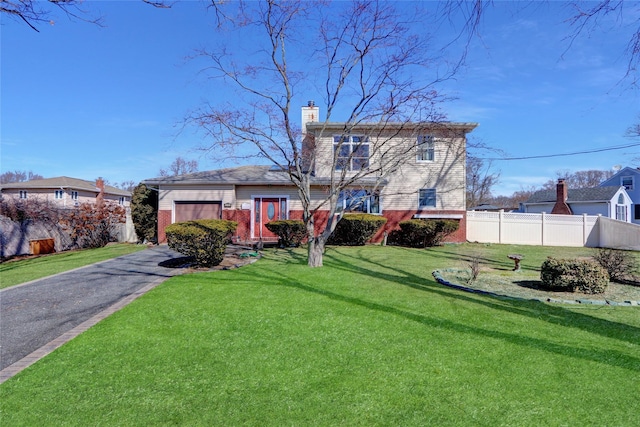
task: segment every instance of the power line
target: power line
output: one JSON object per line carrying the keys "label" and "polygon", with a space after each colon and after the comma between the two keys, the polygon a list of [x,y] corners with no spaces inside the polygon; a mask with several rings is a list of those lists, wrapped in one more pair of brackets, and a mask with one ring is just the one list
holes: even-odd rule
{"label": "power line", "polygon": [[636,143],[619,146],[597,149],[585,150],[577,152],[559,154],[539,155],[532,156],[514,157],[506,157],[484,158],[480,158],[483,160],[497,161],[506,160],[522,160],[531,159],[546,158],[567,156],[571,156],[583,154],[587,154],[608,151],[616,150],[638,146],[640,146],[640,142]]}

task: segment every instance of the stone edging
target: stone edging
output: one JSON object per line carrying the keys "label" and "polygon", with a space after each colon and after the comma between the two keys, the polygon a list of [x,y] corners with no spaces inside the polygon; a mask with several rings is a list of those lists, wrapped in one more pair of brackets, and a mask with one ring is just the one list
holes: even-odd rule
{"label": "stone edging", "polygon": [[585,299],[567,300],[552,298],[538,298],[534,297],[525,299],[496,293],[488,291],[470,288],[465,286],[446,281],[439,270],[435,270],[431,273],[437,282],[445,286],[455,289],[473,293],[504,298],[523,300],[530,300],[549,303],[572,304],[607,306],[614,306],[635,307],[640,306],[640,301],[627,301],[621,302],[606,300]]}

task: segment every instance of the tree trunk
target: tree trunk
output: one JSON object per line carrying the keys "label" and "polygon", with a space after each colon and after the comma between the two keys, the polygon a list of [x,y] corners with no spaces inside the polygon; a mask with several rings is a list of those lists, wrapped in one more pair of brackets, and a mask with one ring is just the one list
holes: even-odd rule
{"label": "tree trunk", "polygon": [[306,218],[308,218],[306,223],[308,240],[308,267],[322,267],[323,263],[323,256],[326,239],[324,239],[322,235],[318,236],[315,236],[315,225],[313,215],[306,214]]}
{"label": "tree trunk", "polygon": [[308,249],[308,267],[322,267],[323,265],[324,242],[320,241],[317,237],[309,240]]}

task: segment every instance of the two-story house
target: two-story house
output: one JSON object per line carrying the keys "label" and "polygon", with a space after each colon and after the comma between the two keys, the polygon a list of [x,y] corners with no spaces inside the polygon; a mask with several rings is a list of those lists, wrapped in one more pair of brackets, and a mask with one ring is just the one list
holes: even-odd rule
{"label": "two-story house", "polygon": [[631,198],[632,204],[630,211],[630,221],[636,224],[640,224],[640,168],[625,167],[621,169],[611,177],[600,184],[600,187],[623,187],[630,198]]}
{"label": "two-story house", "polygon": [[54,203],[60,207],[71,208],[86,202],[95,203],[98,196],[102,195],[103,199],[126,207],[130,206],[131,192],[104,184],[104,180],[90,181],[62,176],[53,178],[33,180],[16,183],[9,183],[0,185],[1,196],[24,200],[33,199]]}
{"label": "two-story house", "polygon": [[[348,127],[345,123],[319,122],[319,108],[311,102],[302,109],[303,153],[315,153],[306,166],[310,174],[311,192],[311,204],[318,208],[315,219],[316,230],[321,230],[328,218],[326,204],[332,180],[358,175],[341,193],[339,200],[342,212],[356,211],[382,215],[389,219],[384,229],[373,240],[381,239],[384,232],[398,228],[398,221],[414,218],[444,218],[460,220],[460,229],[449,239],[460,242],[466,240],[465,173],[466,157],[466,135],[476,127],[477,123],[413,123],[360,124]],[[142,182],[159,191],[158,220],[158,236],[160,243],[166,240],[165,227],[171,223],[204,218],[220,218],[238,221],[237,239],[243,241],[267,240],[275,238],[264,225],[270,221],[278,219],[301,219],[303,211],[297,188],[292,184],[287,171],[271,166],[242,166],[169,177],[149,179]]]}

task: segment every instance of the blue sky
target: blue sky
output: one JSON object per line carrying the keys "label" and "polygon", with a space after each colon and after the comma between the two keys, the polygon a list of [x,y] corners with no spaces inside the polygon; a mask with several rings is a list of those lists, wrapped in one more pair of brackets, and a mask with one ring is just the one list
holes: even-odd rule
{"label": "blue sky", "polygon": [[[178,2],[170,10],[156,9],[137,1],[88,2],[84,7],[104,17],[106,27],[70,21],[65,16],[54,16],[55,25],[40,25],[40,34],[19,22],[2,17],[1,40],[0,171],[29,170],[47,177],[63,175],[90,180],[102,176],[111,182],[138,181],[157,176],[160,168],[167,168],[176,157],[198,160],[201,170],[235,165],[218,158],[216,162],[195,149],[203,145],[202,136],[189,129],[179,133],[181,118],[206,100],[217,101],[228,97],[226,89],[199,74],[203,63],[187,59],[194,50],[212,41],[214,17],[204,9],[201,2]],[[556,2],[523,9],[506,2],[498,2],[484,17],[480,38],[474,39],[466,65],[455,78],[440,88],[458,99],[443,106],[450,120],[479,122],[471,136],[503,151],[510,157],[540,156],[603,149],[635,142],[624,136],[625,130],[639,119],[640,92],[624,79],[628,59],[624,50],[637,16],[627,16],[613,31],[605,22],[602,30],[576,39],[569,49],[569,26],[563,22],[569,11]],[[501,177],[495,193],[506,194],[554,179],[558,170],[610,169],[615,166],[640,166],[629,161],[640,156],[640,146],[573,156],[492,162]],[[317,96],[304,94],[300,104]],[[251,40],[237,40],[229,42],[244,43]]]}

